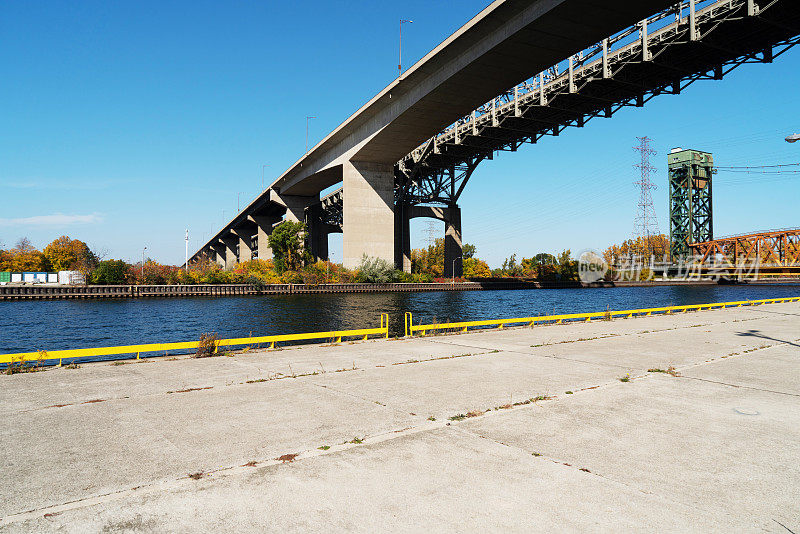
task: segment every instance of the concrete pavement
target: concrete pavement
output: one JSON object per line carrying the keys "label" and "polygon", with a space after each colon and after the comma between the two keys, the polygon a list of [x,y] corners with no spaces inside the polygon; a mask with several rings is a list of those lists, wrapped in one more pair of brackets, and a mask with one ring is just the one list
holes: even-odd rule
{"label": "concrete pavement", "polygon": [[793,303],[621,320],[493,331],[419,339],[379,341],[256,352],[206,359],[158,359],[120,365],[100,363],[0,378],[0,446],[0,532],[56,531],[361,531],[693,531],[800,532],[800,304]]}

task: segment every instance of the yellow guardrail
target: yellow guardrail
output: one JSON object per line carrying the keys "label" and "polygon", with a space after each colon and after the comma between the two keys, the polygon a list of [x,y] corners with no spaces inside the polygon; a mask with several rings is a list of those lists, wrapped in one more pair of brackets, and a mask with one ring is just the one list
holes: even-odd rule
{"label": "yellow guardrail", "polygon": [[[199,341],[180,342],[94,348],[32,352],[0,355],[0,364],[7,364],[30,361],[48,361],[59,360],[59,365],[65,360],[69,361],[89,357],[123,355],[135,355],[138,360],[142,353],[164,352],[198,348]],[[389,335],[389,316],[386,312],[380,315],[381,324],[380,328],[319,332],[225,339],[217,340],[216,347],[242,346],[256,344],[269,344],[271,348],[275,348],[275,343],[326,339],[333,339],[337,342],[341,342],[343,338],[361,338],[365,340],[371,335],[380,335],[387,339]]]}
{"label": "yellow guardrail", "polygon": [[405,336],[412,336],[417,332],[424,336],[428,331],[453,330],[468,331],[470,327],[496,327],[500,329],[507,325],[527,325],[532,326],[538,323],[554,323],[559,324],[565,321],[590,321],[594,319],[609,319],[616,317],[649,316],[653,314],[670,314],[676,312],[686,312],[691,310],[716,309],[731,307],[749,306],[772,303],[795,302],[800,302],[800,297],[768,299],[691,305],[683,305],[653,308],[628,310],[542,316],[493,320],[486,320],[415,325],[413,323],[413,316],[411,312],[405,312]]}

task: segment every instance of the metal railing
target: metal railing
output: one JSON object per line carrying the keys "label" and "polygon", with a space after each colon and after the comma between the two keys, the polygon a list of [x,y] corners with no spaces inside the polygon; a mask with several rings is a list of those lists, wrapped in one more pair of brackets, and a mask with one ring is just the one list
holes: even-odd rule
{"label": "metal railing", "polygon": [[800,297],[792,297],[788,298],[782,298],[690,305],[682,305],[665,307],[615,311],[540,316],[535,317],[513,318],[494,320],[485,320],[431,324],[414,325],[412,312],[405,312],[405,336],[412,336],[417,332],[423,336],[430,331],[455,330],[466,333],[470,328],[481,327],[493,327],[501,329],[507,326],[532,326],[538,323],[543,324],[560,324],[566,321],[581,321],[588,322],[594,319],[604,319],[608,320],[618,317],[649,316],[653,314],[671,314],[675,312],[687,312],[691,310],[720,309],[731,307],[749,306],[772,303],[795,302],[800,302]]}
{"label": "metal railing", "polygon": [[[81,358],[88,358],[106,356],[125,356],[132,358],[140,359],[142,354],[163,352],[165,356],[171,351],[198,349],[199,341],[185,342],[160,343],[124,346],[33,352],[0,355],[0,364],[12,365],[35,361],[40,362],[44,365],[55,365],[56,360],[60,366],[65,360],[69,363]],[[388,339],[389,333],[389,317],[388,313],[381,313],[380,318],[380,328],[375,328],[291,334],[225,339],[217,340],[215,352],[220,347],[247,346],[258,344],[269,344],[269,348],[275,348],[276,343],[284,343],[296,341],[323,340],[333,340],[339,344],[344,338],[359,338],[366,340],[371,336],[381,336]]]}

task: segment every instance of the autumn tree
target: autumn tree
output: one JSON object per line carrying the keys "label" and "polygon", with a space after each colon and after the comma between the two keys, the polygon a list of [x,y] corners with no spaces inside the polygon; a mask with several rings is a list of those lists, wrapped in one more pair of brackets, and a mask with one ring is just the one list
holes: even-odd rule
{"label": "autumn tree", "polygon": [[29,272],[34,271],[39,272],[48,270],[48,262],[44,254],[34,247],[31,242],[27,237],[23,237],[17,243],[9,252],[10,258],[10,270],[15,271],[25,271]]}
{"label": "autumn tree", "polygon": [[491,277],[491,271],[487,263],[475,257],[466,257],[463,261],[463,276],[466,278],[476,277],[481,278]]}
{"label": "autumn tree", "polygon": [[98,263],[97,257],[84,242],[76,239],[71,239],[67,236],[61,236],[45,247],[43,253],[49,262],[53,270],[57,271],[68,270],[77,270],[88,276],[94,270]]}

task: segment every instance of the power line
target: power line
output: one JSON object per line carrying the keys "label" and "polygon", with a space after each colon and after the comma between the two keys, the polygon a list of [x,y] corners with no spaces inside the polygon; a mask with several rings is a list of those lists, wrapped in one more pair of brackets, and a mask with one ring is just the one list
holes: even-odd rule
{"label": "power line", "polygon": [[800,166],[800,163],[790,163],[786,164],[765,165],[747,166],[715,166],[716,169],[724,170],[733,172],[737,171],[741,172],[744,171],[760,169],[771,169],[789,167],[795,167]]}

